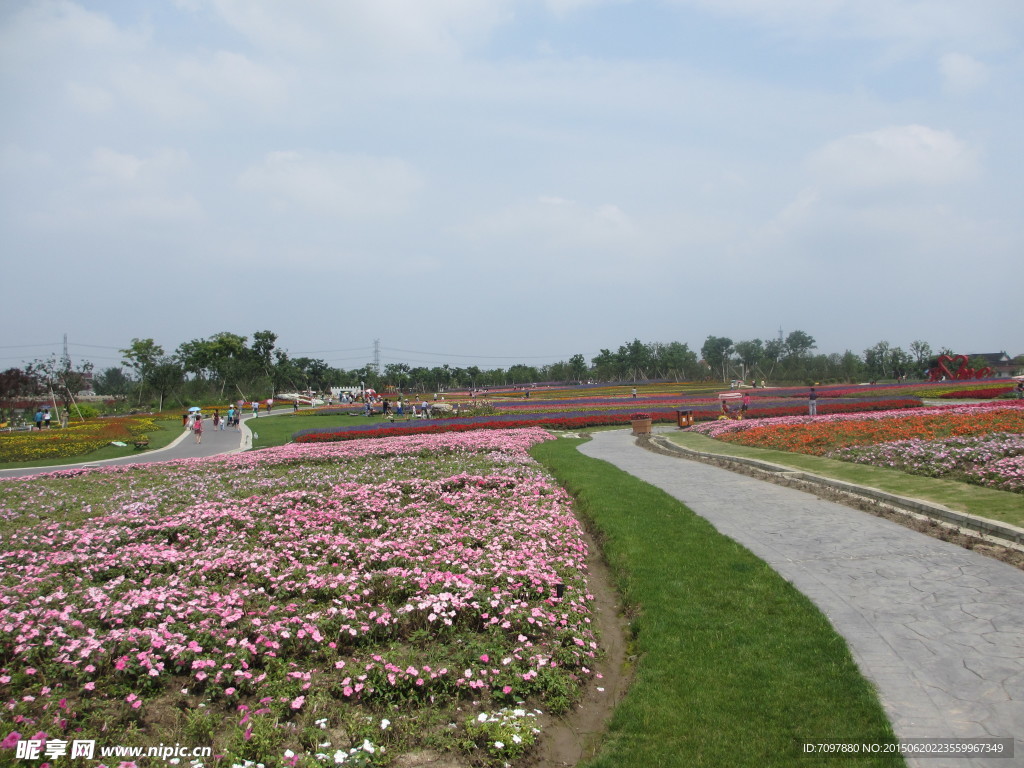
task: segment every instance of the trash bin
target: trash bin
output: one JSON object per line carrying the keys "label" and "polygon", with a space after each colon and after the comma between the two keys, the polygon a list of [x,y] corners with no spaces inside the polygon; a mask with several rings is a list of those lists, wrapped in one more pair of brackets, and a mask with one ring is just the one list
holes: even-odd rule
{"label": "trash bin", "polygon": [[677,410],[677,424],[679,428],[684,428],[693,425],[694,421],[692,410]]}

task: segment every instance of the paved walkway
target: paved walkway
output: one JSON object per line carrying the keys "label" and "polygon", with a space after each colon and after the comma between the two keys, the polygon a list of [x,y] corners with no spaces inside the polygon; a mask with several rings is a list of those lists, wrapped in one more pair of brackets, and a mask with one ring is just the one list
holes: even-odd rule
{"label": "paved walkway", "polygon": [[908,765],[930,768],[1007,768],[1024,765],[1024,571],[859,511],[797,491],[698,462],[657,454],[636,446],[628,431],[595,432],[592,440],[580,446],[582,453],[608,462],[672,495],[728,536],[750,549],[816,603],[846,640],[863,674],[874,683],[898,738],[1015,738],[1014,759],[908,759]]}
{"label": "paved walkway", "polygon": [[0,478],[28,476],[65,469],[168,461],[185,458],[205,457],[248,450],[252,447],[252,427],[258,432],[259,419],[291,412],[290,408],[283,408],[275,412],[261,412],[261,416],[243,415],[239,431],[231,428],[216,431],[209,416],[204,420],[204,430],[201,443],[196,444],[191,431],[183,429],[180,436],[165,448],[143,451],[115,459],[45,467],[0,470]]}

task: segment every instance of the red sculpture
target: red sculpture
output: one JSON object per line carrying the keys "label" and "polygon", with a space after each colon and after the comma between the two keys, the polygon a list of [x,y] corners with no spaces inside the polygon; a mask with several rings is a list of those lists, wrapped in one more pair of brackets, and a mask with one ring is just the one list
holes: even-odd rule
{"label": "red sculpture", "polygon": [[[963,355],[950,356],[942,354],[937,361],[937,365],[929,370],[929,381],[955,380],[981,379],[991,376],[993,372],[991,368],[987,366],[977,370],[970,368],[967,357]],[[959,366],[955,373],[951,372],[947,364],[958,362]]]}

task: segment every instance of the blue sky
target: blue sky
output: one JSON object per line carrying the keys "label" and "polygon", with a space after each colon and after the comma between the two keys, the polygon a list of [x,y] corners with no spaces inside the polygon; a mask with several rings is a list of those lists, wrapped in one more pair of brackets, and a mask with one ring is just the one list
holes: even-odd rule
{"label": "blue sky", "polygon": [[133,337],[152,337],[167,348],[221,331],[273,330],[292,355],[310,354],[347,369],[362,366],[379,338],[384,362],[494,366],[565,359],[631,341],[685,341],[697,350],[709,334],[744,340],[800,329],[816,337],[819,352],[861,351],[881,340],[906,347],[916,338],[960,352],[1024,352],[1020,137],[1024,128],[1024,6],[1012,0],[635,0],[304,0],[152,0],[131,2],[6,2],[0,9],[0,225],[8,289],[1,305],[0,368],[57,351],[66,332],[74,356],[107,368]]}

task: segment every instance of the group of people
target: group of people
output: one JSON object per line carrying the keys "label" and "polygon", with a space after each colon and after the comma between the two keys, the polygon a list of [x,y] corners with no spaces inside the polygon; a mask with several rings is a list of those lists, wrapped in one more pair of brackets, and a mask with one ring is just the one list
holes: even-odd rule
{"label": "group of people", "polygon": [[740,407],[737,412],[730,409],[729,402],[729,398],[721,397],[721,412],[720,419],[735,419],[742,420],[746,416],[750,403],[750,395],[745,392],[740,400]]}
{"label": "group of people", "polygon": [[[52,417],[50,406],[40,406],[34,414],[33,426],[30,428],[38,431],[50,428]],[[60,427],[66,427],[68,423],[68,414],[66,409],[60,415]]]}
{"label": "group of people", "polygon": [[51,413],[49,407],[47,407],[37,409],[37,410],[34,416],[34,429],[39,430],[46,428],[50,428],[51,418]]}
{"label": "group of people", "polygon": [[[240,431],[240,421],[241,407],[229,406],[226,416],[221,416],[219,409],[215,409],[211,418],[213,429],[223,431],[228,427],[232,427],[236,431]],[[197,410],[183,415],[183,426],[191,432],[196,444],[201,443],[205,425],[202,412]]]}

